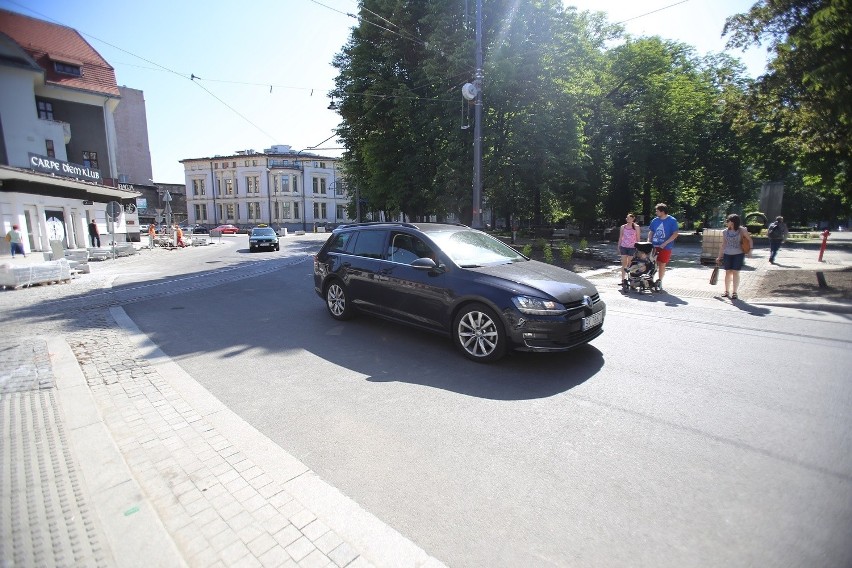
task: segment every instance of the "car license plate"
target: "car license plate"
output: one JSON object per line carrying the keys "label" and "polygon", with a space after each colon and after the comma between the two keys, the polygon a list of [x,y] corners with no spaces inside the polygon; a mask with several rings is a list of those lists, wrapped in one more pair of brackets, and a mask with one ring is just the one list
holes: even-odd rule
{"label": "car license plate", "polygon": [[588,317],[582,319],[582,330],[585,331],[602,323],[604,314],[604,310],[602,310]]}

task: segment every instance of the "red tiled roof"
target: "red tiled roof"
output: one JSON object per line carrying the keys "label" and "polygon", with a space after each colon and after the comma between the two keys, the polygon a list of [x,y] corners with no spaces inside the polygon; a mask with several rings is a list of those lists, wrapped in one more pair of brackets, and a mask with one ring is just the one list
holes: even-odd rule
{"label": "red tiled roof", "polygon": [[[88,42],[74,29],[5,10],[0,10],[0,31],[8,36],[17,43],[45,70],[45,83],[59,86],[115,96],[120,96],[114,70]],[[57,73],[54,68],[53,61],[66,64],[79,65],[83,73],[80,77]]]}

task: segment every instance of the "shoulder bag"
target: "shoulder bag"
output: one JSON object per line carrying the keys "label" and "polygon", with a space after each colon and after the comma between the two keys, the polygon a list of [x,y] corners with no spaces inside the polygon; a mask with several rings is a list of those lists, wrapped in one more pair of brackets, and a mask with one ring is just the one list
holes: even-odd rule
{"label": "shoulder bag", "polygon": [[741,231],[741,235],[740,244],[744,254],[748,254],[751,250],[751,242],[746,233]]}

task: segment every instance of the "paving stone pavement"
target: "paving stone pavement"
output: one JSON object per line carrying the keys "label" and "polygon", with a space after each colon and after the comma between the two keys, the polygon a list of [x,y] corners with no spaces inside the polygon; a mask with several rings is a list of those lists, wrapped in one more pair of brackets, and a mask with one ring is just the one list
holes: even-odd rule
{"label": "paving stone pavement", "polygon": [[[198,385],[151,358],[151,345],[142,347],[119,306],[143,298],[182,293],[260,274],[309,259],[303,252],[274,260],[219,267],[214,271],[113,287],[111,271],[153,268],[154,256],[119,259],[69,285],[36,287],[0,293],[0,323],[26,331],[0,343],[0,423],[2,427],[0,502],[0,566],[276,566],[310,568],[389,566],[443,566],[412,543],[328,487],[302,464],[277,448],[265,447],[261,435],[234,417]],[[70,359],[81,384],[61,377]],[[356,520],[342,532],[328,525],[340,519]],[[91,407],[76,414],[88,397]],[[56,318],[57,314],[70,312],[76,317]],[[174,387],[174,380],[184,381],[183,390]],[[336,508],[345,512],[345,516],[328,513]],[[364,548],[378,564],[366,559]]]}
{"label": "paving stone pavement", "polygon": [[0,420],[2,425],[3,441],[0,459],[0,562],[4,566],[108,566],[112,564],[109,551],[103,547],[105,540],[84,488],[77,463],[67,439],[64,423],[57,403],[46,340],[21,336],[18,343],[7,340],[0,341]]}

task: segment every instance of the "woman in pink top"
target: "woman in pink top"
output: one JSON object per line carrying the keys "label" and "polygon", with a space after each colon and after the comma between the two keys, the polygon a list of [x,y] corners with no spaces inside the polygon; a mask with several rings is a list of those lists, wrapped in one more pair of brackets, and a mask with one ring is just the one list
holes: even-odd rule
{"label": "woman in pink top", "polygon": [[627,286],[626,275],[626,270],[630,263],[635,253],[635,245],[639,238],[640,227],[635,222],[635,215],[629,212],[626,217],[626,223],[621,226],[619,237],[619,252],[621,256],[621,282],[622,286]]}

